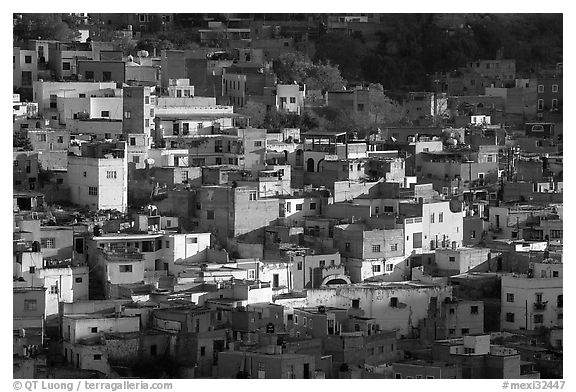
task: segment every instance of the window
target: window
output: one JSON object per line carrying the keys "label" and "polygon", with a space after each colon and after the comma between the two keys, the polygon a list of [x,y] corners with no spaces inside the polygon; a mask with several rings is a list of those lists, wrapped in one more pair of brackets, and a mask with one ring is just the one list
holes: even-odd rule
{"label": "window", "polygon": [[85,71],[85,79],[88,80],[93,80],[94,78],[94,72],[92,71]]}
{"label": "window", "polygon": [[416,375],[416,379],[422,379],[422,375]]}
{"label": "window", "polygon": [[214,220],[214,210],[207,210],[207,220]]}
{"label": "window", "polygon": [[303,209],[303,204],[296,204],[296,211],[302,211]]}
{"label": "window", "polygon": [[542,303],[543,295],[542,293],[536,293],[536,302],[538,303]]}
{"label": "window", "polygon": [[71,70],[71,66],[70,62],[63,62],[62,65],[62,69],[66,71],[67,71]]}
{"label": "window", "polygon": [[558,85],[554,84],[552,86],[552,91],[553,93],[557,93],[558,91]]}
{"label": "window", "polygon": [[449,329],[449,334],[451,335],[455,334],[455,329]]}
{"label": "window", "polygon": [[475,239],[476,237],[476,231],[474,230],[473,229],[470,233],[470,237],[471,239]]}
{"label": "window", "polygon": [[352,302],[352,308],[358,309],[359,307],[360,300],[358,299],[353,299]]}
{"label": "window", "polygon": [[544,85],[538,85],[538,93],[544,93],[545,87],[544,89]]}
{"label": "window", "polygon": [[506,301],[509,302],[514,302],[514,294],[510,293],[507,293],[506,297]]}
{"label": "window", "polygon": [[92,196],[97,196],[98,194],[98,188],[96,187],[89,187],[88,194]]}
{"label": "window", "polygon": [[543,110],[544,108],[544,100],[542,99],[538,99],[538,110]]}
{"label": "window", "polygon": [[133,270],[133,266],[131,265],[119,265],[119,272],[124,273],[131,273]]}
{"label": "window", "polygon": [[462,331],[463,336],[464,335],[469,333],[469,328],[462,328],[461,333]]}
{"label": "window", "polygon": [[189,177],[188,172],[186,171],[182,171],[181,174],[181,181],[184,183],[188,181]]}
{"label": "window", "polygon": [[393,251],[397,251],[398,249],[398,244],[393,244],[390,246],[390,250]]}
{"label": "window", "polygon": [[135,146],[136,144],[136,139],[135,137],[131,137],[129,141],[130,145],[131,146]]}
{"label": "window", "polygon": [[508,322],[513,323],[515,318],[515,314],[510,312],[507,312],[505,318],[507,323]]}
{"label": "window", "polygon": [[98,327],[91,327],[91,333],[97,333],[98,331]]}
{"label": "window", "polygon": [[449,314],[455,314],[455,309],[454,308],[450,308],[449,310]]}
{"label": "window", "polygon": [[302,270],[302,264],[303,266],[302,262],[298,262],[297,265],[297,270]]}
{"label": "window", "polygon": [[84,93],[79,93],[79,98],[86,98],[86,94]]}
{"label": "window", "polygon": [[434,379],[434,376],[426,376],[426,379]]}
{"label": "window", "polygon": [[373,273],[377,273],[381,272],[381,265],[373,265],[372,268]]}
{"label": "window", "polygon": [[287,202],[286,205],[286,212],[291,212],[291,202]]}
{"label": "window", "polygon": [[262,147],[262,141],[255,141],[254,143],[254,147]]}
{"label": "window", "polygon": [[557,307],[559,308],[563,308],[563,295],[558,295],[557,298]]}
{"label": "window", "polygon": [[139,163],[140,161],[140,157],[138,156],[133,156],[133,160],[132,158],[133,163]]}
{"label": "window", "polygon": [[110,82],[112,80],[112,76],[111,72],[107,71],[104,71],[103,74],[103,82]]}
{"label": "window", "polygon": [[543,322],[543,314],[535,314],[534,317],[534,323],[537,324],[542,324]]}
{"label": "window", "polygon": [[25,299],[24,302],[24,310],[27,311],[36,311],[37,309],[37,301],[34,299]]}
{"label": "window", "polygon": [[310,207],[309,205],[310,210],[316,210],[316,203],[310,203]]}
{"label": "window", "polygon": [[562,238],[563,236],[563,230],[550,230],[550,238]]}
{"label": "window", "polygon": [[479,310],[478,311],[478,306],[471,306],[471,314],[476,314],[474,315],[478,314]]}
{"label": "window", "polygon": [[400,373],[395,373],[395,379],[401,379],[402,377]]}
{"label": "window", "polygon": [[391,297],[390,300],[390,306],[394,308],[397,308],[398,306],[398,297]]}
{"label": "window", "polygon": [[386,271],[389,272],[393,271],[394,267],[394,265],[392,264],[386,264]]}
{"label": "window", "polygon": [[50,294],[58,294],[58,286],[56,285],[51,285],[50,288]]}
{"label": "window", "polygon": [[372,245],[372,252],[377,253],[378,253],[382,250],[381,249],[380,245]]}
{"label": "window", "polygon": [[255,271],[254,269],[250,269],[249,271],[248,269],[248,279],[253,280],[256,278]]}
{"label": "window", "polygon": [[101,360],[102,356],[101,354],[94,354],[93,357],[94,360]]}
{"label": "window", "polygon": [[131,112],[129,111],[125,111],[124,116],[125,119],[130,119],[131,117]]}
{"label": "window", "polygon": [[110,115],[109,111],[101,111],[101,117],[109,117]]}
{"label": "window", "polygon": [[83,278],[81,277],[76,277],[75,279],[75,283],[81,283],[83,282]]}
{"label": "window", "polygon": [[449,258],[449,262],[455,262],[455,257],[454,256],[450,256]]}
{"label": "window", "polygon": [[115,171],[107,171],[106,174],[106,178],[109,179],[116,179],[117,177],[117,172]]}
{"label": "window", "polygon": [[552,109],[558,109],[558,99],[552,99]]}
{"label": "window", "polygon": [[433,212],[430,216],[430,223],[435,223],[435,215]]}
{"label": "window", "polygon": [[345,243],[345,248],[346,250],[350,250],[350,243],[348,242]]}
{"label": "window", "polygon": [[144,98],[145,100],[145,104],[150,104],[150,98],[149,96],[145,96]]}
{"label": "window", "polygon": [[440,212],[438,215],[438,222],[441,223],[443,222],[443,212]]}
{"label": "window", "polygon": [[41,248],[55,249],[56,248],[55,243],[55,238],[41,238]]}
{"label": "window", "polygon": [[258,200],[257,199],[257,193],[255,192],[250,192],[249,196],[249,200],[252,201]]}
{"label": "window", "polygon": [[357,111],[364,111],[364,104],[358,104],[357,107]]}

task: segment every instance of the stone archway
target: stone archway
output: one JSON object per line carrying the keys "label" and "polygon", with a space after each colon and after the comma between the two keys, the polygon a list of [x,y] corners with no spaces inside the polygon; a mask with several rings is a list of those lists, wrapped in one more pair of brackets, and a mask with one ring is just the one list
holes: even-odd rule
{"label": "stone archway", "polygon": [[348,276],[342,274],[338,274],[336,275],[330,275],[324,278],[321,283],[321,286],[327,286],[341,284],[351,284],[351,282]]}

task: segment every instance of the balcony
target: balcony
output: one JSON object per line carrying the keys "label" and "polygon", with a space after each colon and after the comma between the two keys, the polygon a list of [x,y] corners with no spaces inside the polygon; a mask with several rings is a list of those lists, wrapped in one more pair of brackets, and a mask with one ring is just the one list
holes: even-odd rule
{"label": "balcony", "polygon": [[535,302],[534,305],[534,310],[537,311],[544,311],[546,308],[547,302]]}

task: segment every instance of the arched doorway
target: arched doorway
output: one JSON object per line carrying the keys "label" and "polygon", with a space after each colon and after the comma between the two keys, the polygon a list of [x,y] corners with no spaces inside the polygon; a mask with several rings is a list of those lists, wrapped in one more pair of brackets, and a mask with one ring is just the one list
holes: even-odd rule
{"label": "arched doorway", "polygon": [[321,167],[321,165],[324,161],[324,159],[322,159],[318,161],[317,166],[317,172],[322,172]]}
{"label": "arched doorway", "polygon": [[306,167],[307,167],[306,171],[309,172],[314,172],[315,165],[314,160],[313,158],[309,158],[307,161]]}

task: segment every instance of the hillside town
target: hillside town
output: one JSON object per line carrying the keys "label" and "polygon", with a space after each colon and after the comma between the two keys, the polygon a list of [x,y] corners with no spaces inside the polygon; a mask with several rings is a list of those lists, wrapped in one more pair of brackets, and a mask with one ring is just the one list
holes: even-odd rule
{"label": "hillside town", "polygon": [[[14,14],[13,79],[13,377],[20,379],[209,378],[310,379],[561,379],[563,375],[563,188],[562,58],[546,52],[552,62],[534,65],[500,48],[474,58],[451,56],[458,66],[437,61],[415,68],[420,76],[399,76],[384,65],[407,62],[400,40],[382,29],[391,21],[383,14],[166,14]],[[479,33],[480,17],[438,13],[424,23],[447,40]]]}

